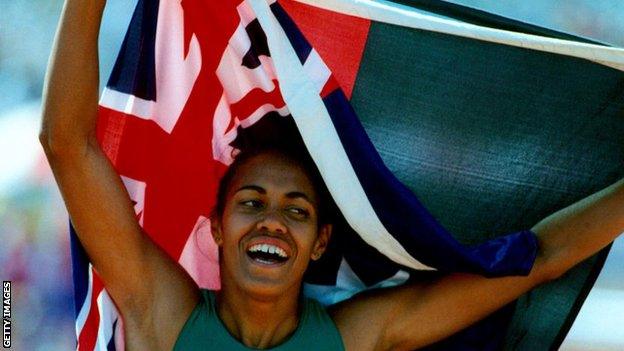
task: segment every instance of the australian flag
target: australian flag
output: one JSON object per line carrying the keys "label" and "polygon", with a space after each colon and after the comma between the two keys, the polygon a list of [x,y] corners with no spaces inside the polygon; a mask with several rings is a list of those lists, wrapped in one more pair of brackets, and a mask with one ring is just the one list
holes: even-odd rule
{"label": "australian flag", "polygon": [[[134,204],[137,220],[148,235],[187,270],[201,288],[219,289],[218,252],[210,234],[209,216],[215,204],[218,181],[233,159],[243,134],[262,140],[278,133],[290,133],[299,140],[313,159],[340,213],[328,253],[307,271],[303,292],[329,306],[366,289],[399,285],[426,275],[461,271],[493,276],[528,274],[532,266],[537,246],[535,235],[521,226],[491,228],[477,242],[459,241],[425,208],[414,193],[387,167],[358,116],[371,114],[363,100],[379,107],[374,113],[381,127],[399,125],[405,116],[396,116],[374,92],[391,92],[398,97],[412,95],[416,82],[430,82],[438,77],[413,75],[410,66],[439,65],[441,60],[425,62],[414,47],[408,55],[393,45],[396,32],[413,46],[424,44],[416,35],[460,38],[467,43],[496,46],[557,57],[576,60],[592,60],[616,69],[624,67],[623,57],[598,44],[551,38],[555,34],[513,32],[464,22],[450,15],[430,14],[431,8],[418,8],[385,1],[201,0],[139,0],[111,77],[101,97],[97,132],[99,141],[121,177]],[[96,272],[91,267],[74,233],[72,237],[78,350],[123,349],[123,323]],[[451,350],[483,350],[500,348],[509,314],[509,307],[504,315],[478,325],[433,348]],[[394,55],[406,69],[399,84],[377,68],[396,65]],[[411,156],[418,158],[437,149],[422,149]],[[422,136],[408,134],[406,148]],[[379,52],[389,53],[389,58],[379,59]],[[447,70],[458,63],[447,61]],[[397,138],[390,131],[386,138]],[[602,70],[617,71],[600,65]]]}

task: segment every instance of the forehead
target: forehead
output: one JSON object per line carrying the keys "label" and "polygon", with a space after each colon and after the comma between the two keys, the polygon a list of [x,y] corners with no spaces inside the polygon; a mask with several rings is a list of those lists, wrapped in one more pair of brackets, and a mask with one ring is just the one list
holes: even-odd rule
{"label": "forehead", "polygon": [[315,201],[317,195],[309,176],[301,165],[277,153],[270,152],[260,154],[249,159],[239,166],[239,168],[233,178],[229,191],[230,193],[243,186],[250,185],[256,185],[261,187],[268,191],[282,192],[286,193],[295,191],[302,192]]}

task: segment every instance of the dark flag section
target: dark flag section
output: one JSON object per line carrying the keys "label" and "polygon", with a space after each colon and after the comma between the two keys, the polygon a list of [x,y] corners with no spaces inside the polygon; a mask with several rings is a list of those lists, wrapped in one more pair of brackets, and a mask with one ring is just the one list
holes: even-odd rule
{"label": "dark flag section", "polygon": [[[352,105],[385,163],[400,180],[410,188],[433,215],[461,242],[471,245],[507,233],[529,228],[542,218],[606,186],[624,176],[624,72],[580,59],[380,23],[372,22],[351,100]],[[571,271],[560,280],[536,289],[519,299],[502,348],[511,350],[539,350],[558,349],[600,271],[608,252],[608,248]],[[513,25],[515,30],[568,39],[572,36],[535,27],[459,6],[433,1],[401,2],[423,4],[430,10],[437,9],[461,19],[478,14],[480,25],[503,28]],[[447,344],[441,349],[456,349]],[[485,344],[488,339],[476,340]]]}

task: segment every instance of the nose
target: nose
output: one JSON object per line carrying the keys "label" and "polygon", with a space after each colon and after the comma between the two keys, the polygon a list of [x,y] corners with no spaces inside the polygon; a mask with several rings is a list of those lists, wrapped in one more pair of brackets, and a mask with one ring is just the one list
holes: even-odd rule
{"label": "nose", "polygon": [[257,224],[257,230],[265,230],[271,233],[286,233],[286,227],[281,216],[277,210],[266,211],[262,218],[260,218]]}

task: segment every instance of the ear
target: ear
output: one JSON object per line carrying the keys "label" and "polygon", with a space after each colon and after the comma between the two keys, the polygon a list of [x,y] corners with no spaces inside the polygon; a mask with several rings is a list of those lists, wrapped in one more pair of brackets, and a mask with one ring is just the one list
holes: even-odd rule
{"label": "ear", "polygon": [[210,219],[211,233],[214,241],[217,245],[217,246],[221,247],[223,243],[222,231],[220,221],[215,217],[217,216],[212,216]]}
{"label": "ear", "polygon": [[323,224],[319,229],[318,235],[313,248],[311,256],[311,259],[316,261],[320,258],[327,248],[332,232],[333,228],[331,224]]}

